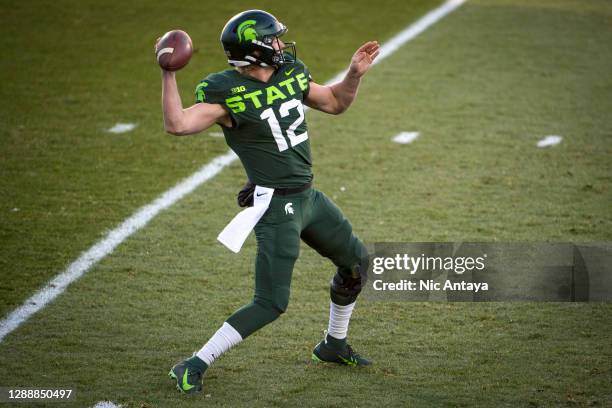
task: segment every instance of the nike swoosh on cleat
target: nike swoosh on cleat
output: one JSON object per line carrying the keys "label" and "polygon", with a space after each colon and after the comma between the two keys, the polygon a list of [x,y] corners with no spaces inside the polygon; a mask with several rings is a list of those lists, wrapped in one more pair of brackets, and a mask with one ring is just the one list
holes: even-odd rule
{"label": "nike swoosh on cleat", "polygon": [[357,361],[355,359],[351,358],[350,360],[348,359],[343,358],[342,356],[338,356],[344,363],[350,366],[355,366],[357,365]]}
{"label": "nike swoosh on cleat", "polygon": [[285,75],[288,76],[295,70],[295,68],[291,68],[293,69],[284,72]]}
{"label": "nike swoosh on cleat", "polygon": [[183,390],[187,391],[193,388],[195,386],[188,383],[188,370],[186,367],[182,380],[182,386]]}

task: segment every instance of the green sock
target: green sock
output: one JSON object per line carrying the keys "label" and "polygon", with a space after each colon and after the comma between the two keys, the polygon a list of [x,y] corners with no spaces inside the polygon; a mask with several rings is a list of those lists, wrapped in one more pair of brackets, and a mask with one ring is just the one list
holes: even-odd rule
{"label": "green sock", "polygon": [[341,350],[345,348],[347,343],[347,341],[346,337],[342,339],[337,339],[334,337],[327,334],[326,337],[325,342],[326,340],[326,345],[331,348],[337,350]]}

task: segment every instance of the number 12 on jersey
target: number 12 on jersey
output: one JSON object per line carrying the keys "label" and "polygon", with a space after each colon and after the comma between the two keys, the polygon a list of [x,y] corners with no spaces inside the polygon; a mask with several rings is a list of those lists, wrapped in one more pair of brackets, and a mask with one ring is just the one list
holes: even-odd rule
{"label": "number 12 on jersey", "polygon": [[[299,117],[285,130],[292,147],[297,145],[308,139],[307,131],[296,136],[295,131],[300,124],[305,120],[304,111],[302,103],[296,99],[292,99],[281,104],[279,108],[280,117],[283,118],[288,116],[291,109],[296,109],[299,115]],[[281,128],[278,120],[274,112],[272,106],[261,113],[260,118],[264,120],[267,120],[280,152],[288,149],[288,145]]]}

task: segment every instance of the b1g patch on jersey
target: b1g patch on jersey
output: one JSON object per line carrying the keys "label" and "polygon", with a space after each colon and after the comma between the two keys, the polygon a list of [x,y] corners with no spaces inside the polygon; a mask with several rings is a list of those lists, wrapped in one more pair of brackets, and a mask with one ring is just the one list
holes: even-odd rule
{"label": "b1g patch on jersey", "polygon": [[247,105],[257,109],[272,105],[276,100],[285,100],[297,94],[299,90],[303,92],[307,90],[309,80],[303,72],[293,76],[288,76],[288,78],[273,85],[268,86],[262,90],[260,89],[241,95],[233,96],[225,99],[226,106],[231,109],[233,113],[240,113],[247,110]]}

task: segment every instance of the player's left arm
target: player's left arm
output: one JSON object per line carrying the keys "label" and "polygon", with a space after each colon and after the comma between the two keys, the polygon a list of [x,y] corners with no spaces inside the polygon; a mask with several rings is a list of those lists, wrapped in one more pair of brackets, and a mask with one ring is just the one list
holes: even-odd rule
{"label": "player's left arm", "polygon": [[331,114],[339,114],[346,111],[356,97],[358,89],[361,79],[369,69],[380,52],[380,47],[377,41],[369,41],[360,47],[352,57],[348,71],[343,80],[330,86],[324,86],[311,81],[310,84],[310,89],[304,103],[310,107]]}

